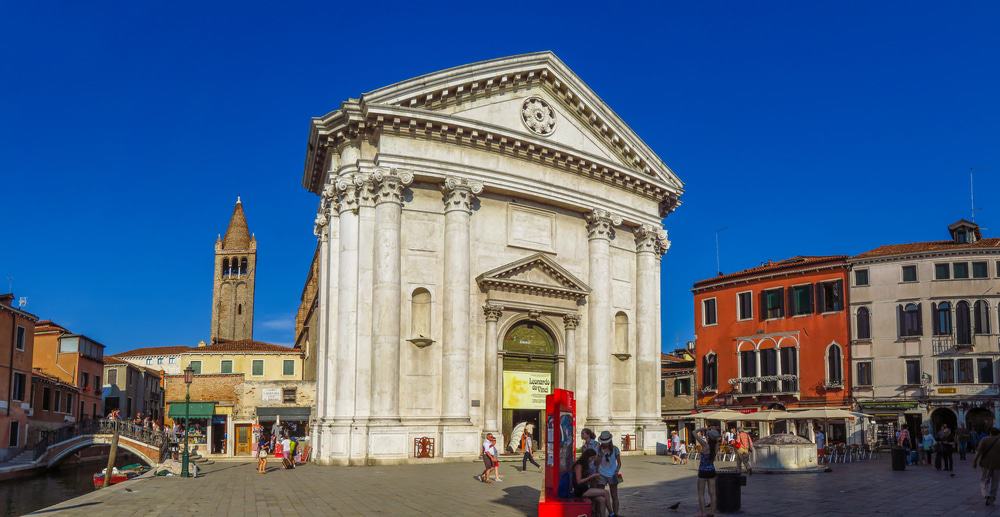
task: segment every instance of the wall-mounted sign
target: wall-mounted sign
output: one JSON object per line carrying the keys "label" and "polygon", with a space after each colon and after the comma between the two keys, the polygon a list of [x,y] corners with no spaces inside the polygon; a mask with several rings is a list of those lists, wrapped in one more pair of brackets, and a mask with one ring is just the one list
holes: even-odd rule
{"label": "wall-mounted sign", "polygon": [[870,410],[899,410],[916,409],[918,405],[917,402],[899,401],[887,401],[883,402],[861,402],[860,404],[863,409]]}
{"label": "wall-mounted sign", "polygon": [[281,389],[277,388],[264,388],[261,393],[261,400],[264,402],[281,402]]}
{"label": "wall-mounted sign", "polygon": [[503,409],[545,409],[545,398],[551,391],[551,373],[510,371],[503,371]]}
{"label": "wall-mounted sign", "polygon": [[958,390],[954,387],[940,387],[942,388],[938,388],[937,392],[940,394],[956,394]]}

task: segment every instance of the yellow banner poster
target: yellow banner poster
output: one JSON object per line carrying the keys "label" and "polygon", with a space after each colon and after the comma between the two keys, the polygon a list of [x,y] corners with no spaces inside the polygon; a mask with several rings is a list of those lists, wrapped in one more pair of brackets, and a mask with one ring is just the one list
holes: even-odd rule
{"label": "yellow banner poster", "polygon": [[551,391],[551,373],[546,373],[511,371],[503,371],[503,409],[545,409],[545,398]]}

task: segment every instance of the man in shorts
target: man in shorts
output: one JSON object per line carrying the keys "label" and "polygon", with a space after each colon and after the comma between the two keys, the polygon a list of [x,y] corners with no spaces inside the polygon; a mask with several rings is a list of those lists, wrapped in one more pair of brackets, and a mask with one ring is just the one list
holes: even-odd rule
{"label": "man in shorts", "polygon": [[495,450],[493,445],[495,438],[492,433],[488,433],[482,445],[482,457],[485,469],[480,475],[476,476],[476,479],[485,483],[491,483],[488,476],[496,464],[496,459],[493,451]]}

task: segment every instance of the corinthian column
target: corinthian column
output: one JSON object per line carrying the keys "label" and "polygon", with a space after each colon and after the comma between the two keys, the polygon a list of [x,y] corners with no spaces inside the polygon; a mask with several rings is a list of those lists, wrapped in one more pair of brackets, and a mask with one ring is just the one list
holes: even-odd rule
{"label": "corinthian column", "polygon": [[498,398],[499,380],[498,376],[499,366],[499,346],[497,328],[497,322],[502,315],[503,307],[498,305],[487,303],[483,308],[486,324],[485,367],[486,376],[484,386],[485,395],[484,399],[484,420],[486,432],[499,432],[498,419],[499,409]]}
{"label": "corinthian column", "polygon": [[661,240],[665,239],[663,230],[649,225],[643,225],[635,231],[637,271],[636,285],[637,338],[636,391],[638,396],[637,405],[637,419],[639,423],[647,425],[657,423],[661,420],[659,392],[660,368],[659,309],[659,275]]}
{"label": "corinthian column", "polygon": [[448,177],[444,184],[445,224],[443,315],[444,327],[442,345],[442,421],[446,423],[469,424],[469,357],[471,276],[470,271],[470,219],[475,196],[483,190],[482,183],[459,178]]}
{"label": "corinthian column", "polygon": [[325,280],[322,287],[325,291],[325,305],[321,305],[320,311],[323,318],[321,325],[323,348],[318,354],[316,363],[318,369],[324,371],[323,389],[324,393],[323,404],[325,408],[323,412],[327,419],[333,419],[335,412],[336,389],[335,380],[337,365],[338,343],[339,271],[340,257],[339,253],[340,241],[339,215],[337,205],[337,192],[335,183],[326,187],[323,193],[327,207],[328,223],[326,227],[327,237],[326,248],[326,265],[321,267],[320,277]]}
{"label": "corinthian column", "polygon": [[373,343],[372,417],[386,423],[399,423],[399,397],[401,293],[400,235],[402,196],[405,186],[412,182],[412,174],[408,172],[386,171],[378,170],[373,175],[377,185],[375,203],[374,268],[373,314],[375,323]]}
{"label": "corinthian column", "polygon": [[355,414],[355,395],[358,277],[358,208],[357,189],[351,178],[342,177],[336,182],[337,194],[337,209],[339,213],[339,237],[338,306],[336,387],[335,420],[340,424],[351,424]]}
{"label": "corinthian column", "polygon": [[566,377],[563,381],[566,390],[575,391],[576,387],[577,363],[576,344],[576,330],[580,321],[580,315],[576,313],[573,313],[564,315],[563,320],[564,322]]}
{"label": "corinthian column", "polygon": [[595,209],[586,216],[589,239],[588,245],[589,255],[589,280],[592,291],[588,304],[588,335],[589,349],[588,380],[588,426],[602,428],[610,425],[610,397],[612,390],[610,374],[610,344],[613,340],[611,308],[612,289],[610,255],[610,241],[613,235],[613,227],[621,223],[621,219],[602,209]]}

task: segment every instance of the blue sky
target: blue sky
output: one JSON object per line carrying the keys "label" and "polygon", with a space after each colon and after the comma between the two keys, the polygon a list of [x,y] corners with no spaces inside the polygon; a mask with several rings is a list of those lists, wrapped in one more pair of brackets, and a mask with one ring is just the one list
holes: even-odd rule
{"label": "blue sky", "polygon": [[0,181],[3,185],[6,230],[0,233],[0,291],[6,291],[10,276],[17,296],[28,296],[29,310],[106,343],[109,353],[149,345],[192,344],[209,335],[213,245],[240,194],[260,246],[255,338],[290,344],[293,318],[315,241],[311,232],[316,200],[300,183],[309,120],[366,91],[427,72],[502,55],[550,49],[580,75],[687,183],[682,207],[665,221],[673,245],[664,262],[664,348],[692,338],[691,283],[715,274],[715,231],[721,227],[721,269],[727,272],[798,254],[857,253],[883,243],[944,239],[947,224],[970,214],[968,169],[975,168],[977,219],[991,236],[1000,234],[997,193],[1000,189],[1000,35],[997,3],[843,2],[684,2],[614,8],[608,3],[547,6],[541,3],[367,4],[216,2],[57,2],[0,3]]}

